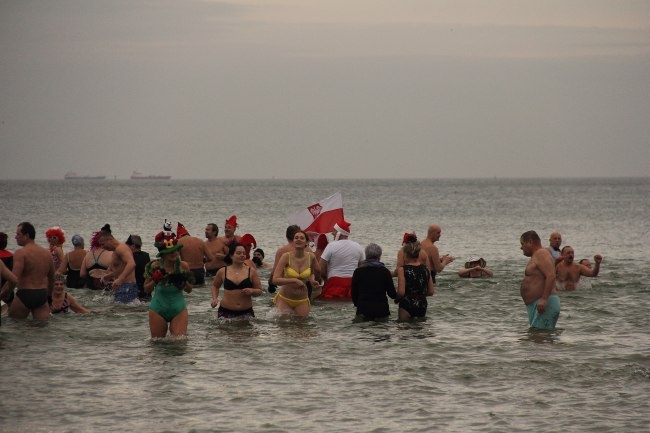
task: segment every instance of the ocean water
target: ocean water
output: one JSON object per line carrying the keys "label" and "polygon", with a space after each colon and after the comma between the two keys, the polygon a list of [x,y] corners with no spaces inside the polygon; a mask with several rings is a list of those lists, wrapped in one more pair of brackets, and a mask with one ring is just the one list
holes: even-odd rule
{"label": "ocean water", "polygon": [[[427,320],[413,323],[397,323],[396,306],[391,303],[392,320],[382,323],[353,323],[354,309],[350,304],[316,302],[308,321],[281,321],[275,317],[269,293],[255,299],[256,319],[250,322],[219,322],[210,306],[209,287],[197,288],[186,297],[190,314],[189,337],[181,339],[150,340],[146,305],[114,305],[107,296],[84,289],[69,289],[81,302],[95,312],[90,315],[58,315],[47,324],[3,319],[0,329],[0,432],[290,432],[526,432],[549,431],[594,432],[649,432],[650,360],[648,258],[650,254],[650,179],[332,180],[204,181],[0,181],[0,231],[8,232],[12,251],[16,224],[27,219],[36,225],[40,245],[46,245],[44,233],[49,226],[61,225],[69,237],[77,232],[86,238],[105,223],[110,223],[118,240],[133,232],[142,235],[145,250],[154,253],[153,238],[165,219],[182,222],[193,235],[202,237],[206,222],[220,225],[232,214],[238,215],[240,234],[252,233],[269,258],[283,244],[288,213],[339,191],[343,194],[346,219],[351,222],[352,238],[363,245],[374,241],[384,248],[383,261],[392,269],[403,232],[414,230],[421,238],[431,222],[442,225],[440,251],[458,257],[438,278],[438,292],[430,299]],[[546,245],[550,231],[561,231],[564,244],[574,246],[577,258],[604,255],[600,277],[584,280],[579,291],[560,293],[562,310],[556,331],[530,332],[518,288],[527,259],[519,249],[519,235],[529,229],[537,230]],[[482,255],[495,274],[491,279],[460,280],[455,272],[470,254]]]}

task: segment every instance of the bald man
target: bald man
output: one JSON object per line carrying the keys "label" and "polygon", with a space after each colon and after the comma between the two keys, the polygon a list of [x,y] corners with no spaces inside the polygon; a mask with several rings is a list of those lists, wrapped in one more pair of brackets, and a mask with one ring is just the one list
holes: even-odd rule
{"label": "bald man", "polygon": [[549,247],[546,249],[551,253],[553,260],[557,263],[562,260],[560,246],[562,242],[562,238],[560,232],[551,232],[549,239]]}
{"label": "bald man", "polygon": [[441,227],[435,223],[429,226],[426,239],[421,242],[421,249],[427,254],[428,258],[427,268],[429,268],[434,284],[436,283],[435,276],[436,274],[441,272],[450,263],[454,261],[454,257],[446,254],[441,257],[438,248],[435,244],[441,237]]}

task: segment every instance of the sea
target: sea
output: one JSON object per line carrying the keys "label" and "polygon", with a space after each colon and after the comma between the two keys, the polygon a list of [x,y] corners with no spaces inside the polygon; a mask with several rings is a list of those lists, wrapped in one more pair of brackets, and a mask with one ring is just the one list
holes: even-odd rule
{"label": "sea", "polygon": [[[442,226],[439,250],[456,258],[437,278],[438,290],[430,299],[426,321],[397,322],[397,306],[391,302],[391,319],[384,322],[355,322],[355,309],[350,303],[316,301],[308,320],[278,319],[269,292],[253,300],[256,318],[250,321],[219,321],[210,305],[210,287],[199,287],[186,297],[189,311],[188,338],[150,339],[146,303],[116,306],[108,295],[85,289],[68,289],[94,313],[58,315],[46,323],[3,319],[0,328],[0,432],[356,432],[650,432],[650,199],[650,178],[320,180],[68,180],[0,181],[0,230],[9,234],[9,250],[16,250],[14,235],[18,222],[31,221],[37,229],[37,243],[46,246],[45,230],[60,225],[68,235],[64,251],[72,249],[69,239],[77,232],[88,240],[92,232],[109,222],[117,239],[124,240],[131,234],[142,235],[143,249],[155,255],[153,239],[165,221],[182,222],[192,235],[203,238],[206,223],[216,223],[222,231],[225,219],[237,215],[240,234],[251,233],[270,261],[283,243],[288,214],[341,191],[345,217],[351,224],[351,238],[364,246],[373,241],[383,247],[382,261],[393,269],[403,233],[413,231],[421,239],[432,222]],[[557,329],[550,331],[530,331],[519,289],[527,259],[520,250],[520,234],[535,229],[547,246],[550,233],[557,230],[579,259],[601,254],[603,259],[599,277],[583,278],[577,291],[560,293],[562,307]],[[495,275],[490,279],[459,279],[457,271],[471,255],[483,257]],[[262,271],[263,289],[267,288],[268,271]]]}

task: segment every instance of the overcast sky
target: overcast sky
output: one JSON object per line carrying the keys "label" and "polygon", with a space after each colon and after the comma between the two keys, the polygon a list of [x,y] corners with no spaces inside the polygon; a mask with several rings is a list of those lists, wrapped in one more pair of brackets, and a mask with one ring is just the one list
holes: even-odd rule
{"label": "overcast sky", "polygon": [[320,178],[649,176],[650,172],[650,39],[648,0],[225,0],[0,0],[0,179],[61,178],[67,171],[126,179],[133,170],[182,178]]}

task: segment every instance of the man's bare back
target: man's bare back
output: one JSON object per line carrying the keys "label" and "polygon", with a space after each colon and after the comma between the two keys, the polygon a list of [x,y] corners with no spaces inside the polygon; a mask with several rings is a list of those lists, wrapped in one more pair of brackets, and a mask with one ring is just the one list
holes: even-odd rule
{"label": "man's bare back", "polygon": [[[111,264],[108,270],[110,274],[115,278],[113,285],[114,289],[118,288],[121,285],[127,283],[133,283],[136,281],[135,276],[135,264],[131,250],[126,244],[119,242],[115,242],[116,244],[113,251]],[[126,268],[129,271],[124,275],[123,275]]]}
{"label": "man's bare back", "polygon": [[14,264],[13,271],[17,278],[17,287],[20,289],[31,289],[46,288],[50,287],[50,282],[53,281],[54,269],[54,265],[48,249],[39,246],[32,242],[17,250],[14,256]]}
{"label": "man's bare back", "polygon": [[187,263],[190,269],[199,269],[204,267],[204,257],[213,257],[206,248],[205,243],[199,238],[192,236],[183,236],[177,241],[184,246],[180,251],[181,259]]}

